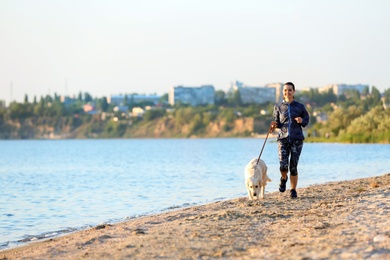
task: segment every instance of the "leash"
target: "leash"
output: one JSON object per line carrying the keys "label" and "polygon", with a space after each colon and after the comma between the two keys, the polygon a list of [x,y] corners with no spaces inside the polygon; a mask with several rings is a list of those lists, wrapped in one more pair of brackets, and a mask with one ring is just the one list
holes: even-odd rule
{"label": "leash", "polygon": [[270,133],[273,132],[273,128],[271,131],[272,126],[271,125],[268,131],[264,142],[260,153],[256,163],[256,167],[258,165],[260,158],[263,152],[263,150],[267,140]]}

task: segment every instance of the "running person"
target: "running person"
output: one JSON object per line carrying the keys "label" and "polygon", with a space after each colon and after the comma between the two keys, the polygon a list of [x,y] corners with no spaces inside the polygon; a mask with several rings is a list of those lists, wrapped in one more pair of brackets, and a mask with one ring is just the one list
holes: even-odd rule
{"label": "running person", "polygon": [[279,192],[285,192],[288,178],[287,173],[290,169],[290,186],[291,184],[290,196],[293,198],[297,197],[297,193],[296,189],[298,181],[298,172],[297,168],[300,155],[302,150],[304,137],[302,130],[302,127],[308,126],[309,120],[309,115],[304,105],[296,101],[294,97],[295,91],[295,85],[291,82],[286,82],[283,87],[283,96],[284,98],[282,102],[274,107],[274,120],[271,124],[271,128],[272,132],[276,128],[280,129],[277,139],[278,141],[278,151],[280,166],[281,177],[279,187]]}

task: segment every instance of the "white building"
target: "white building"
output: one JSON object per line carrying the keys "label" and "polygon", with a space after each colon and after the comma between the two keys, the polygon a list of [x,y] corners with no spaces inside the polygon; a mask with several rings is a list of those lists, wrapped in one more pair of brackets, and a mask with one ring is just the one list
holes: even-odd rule
{"label": "white building", "polygon": [[128,106],[122,105],[118,105],[114,107],[113,110],[115,112],[122,112],[127,113],[129,109]]}
{"label": "white building", "polygon": [[265,87],[270,88],[275,88],[275,102],[278,103],[282,102],[283,98],[283,87],[284,83],[278,82],[276,83],[269,83],[265,85]]}
{"label": "white building", "polygon": [[235,81],[231,83],[229,91],[228,91],[230,96],[236,91],[238,91],[240,95],[243,104],[263,104],[269,102],[278,102],[276,93],[278,88],[281,88],[279,83],[270,84],[266,86],[260,87],[256,87],[244,85],[243,82]]}
{"label": "white building", "polygon": [[145,113],[145,109],[144,109],[140,107],[134,107],[132,110],[132,116],[135,117],[143,117],[143,116]]}
{"label": "white building", "polygon": [[125,96],[127,96],[127,100],[128,104],[144,102],[151,102],[156,105],[157,104],[158,104],[161,97],[162,96],[154,95],[146,95],[130,94],[126,95],[120,94],[118,95],[111,95],[110,99],[108,102],[112,104],[121,105],[119,104],[124,104]]}
{"label": "white building", "polygon": [[319,91],[320,93],[327,92],[331,89],[332,89],[334,94],[338,96],[339,96],[343,95],[346,91],[351,90],[355,90],[359,91],[360,95],[362,93],[364,89],[369,87],[369,85],[358,84],[354,85],[340,84],[329,84],[321,88],[319,88]]}
{"label": "white building", "polygon": [[179,102],[193,106],[206,105],[211,105],[215,104],[215,90],[213,85],[203,85],[199,87],[192,87],[176,86],[171,88],[168,95],[169,103],[173,106]]}

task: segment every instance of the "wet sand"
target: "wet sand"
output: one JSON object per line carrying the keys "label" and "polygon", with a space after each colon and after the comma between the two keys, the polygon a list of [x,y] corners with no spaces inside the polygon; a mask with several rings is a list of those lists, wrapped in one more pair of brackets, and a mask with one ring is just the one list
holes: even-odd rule
{"label": "wet sand", "polygon": [[56,238],[33,243],[17,248],[0,251],[0,259],[153,259],[157,258],[168,259],[293,259],[390,259],[390,173],[376,177],[329,183],[298,189],[298,199],[290,199],[288,190],[284,193],[275,192],[266,194],[266,199],[258,201],[249,201],[246,197],[206,204],[138,218],[113,225],[102,225]]}

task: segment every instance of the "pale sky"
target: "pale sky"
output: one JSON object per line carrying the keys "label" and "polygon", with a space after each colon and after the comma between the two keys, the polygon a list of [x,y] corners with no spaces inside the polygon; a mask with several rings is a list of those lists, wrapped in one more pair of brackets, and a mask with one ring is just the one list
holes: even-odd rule
{"label": "pale sky", "polygon": [[390,88],[390,0],[273,0],[121,0],[61,0],[0,0],[0,99],[8,103],[10,99],[22,102],[26,93],[30,100],[49,94],[70,95],[88,91],[94,98],[122,93],[159,94],[168,93],[170,87],[178,85],[193,86],[212,84],[218,90],[227,90],[231,81],[238,80],[250,86],[262,86],[268,83],[293,81],[297,88],[316,87],[338,83],[355,84],[359,83],[377,87],[381,91]]}

